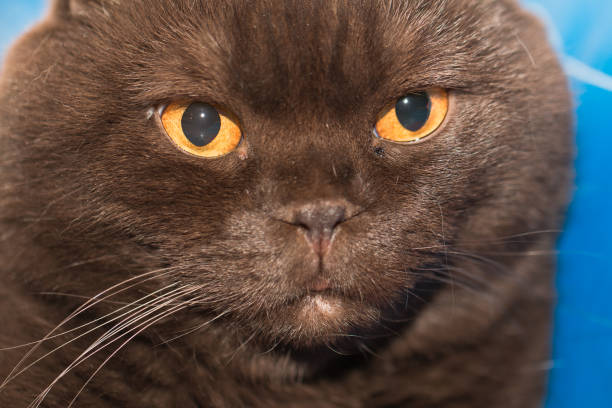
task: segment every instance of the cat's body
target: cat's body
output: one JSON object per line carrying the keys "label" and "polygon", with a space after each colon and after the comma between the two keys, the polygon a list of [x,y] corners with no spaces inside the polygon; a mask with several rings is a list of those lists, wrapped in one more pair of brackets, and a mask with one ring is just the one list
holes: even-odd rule
{"label": "cat's body", "polygon": [[[0,377],[12,376],[0,390],[0,407],[26,407],[88,347],[117,323],[109,344],[60,379],[41,400],[44,407],[66,407],[97,368],[104,364],[74,402],[83,407],[484,407],[536,407],[541,402],[549,352],[554,243],[565,204],[569,177],[571,116],[565,80],[538,24],[509,0],[381,1],[103,1],[56,1],[51,16],[22,39],[7,58],[0,84],[1,185],[0,348],[25,344],[52,334],[21,364],[17,364],[29,347],[0,351]],[[179,99],[202,100],[234,113],[242,126],[243,140],[235,152],[215,159],[193,157],[178,150],[164,134],[155,109]],[[450,109],[442,127],[420,144],[397,144],[374,137],[372,129],[383,108],[406,93],[434,87],[449,89]],[[308,226],[333,209],[341,211],[329,243],[313,245]],[[54,327],[88,299],[79,314],[53,333]],[[75,337],[122,314],[130,313],[66,345]]]}

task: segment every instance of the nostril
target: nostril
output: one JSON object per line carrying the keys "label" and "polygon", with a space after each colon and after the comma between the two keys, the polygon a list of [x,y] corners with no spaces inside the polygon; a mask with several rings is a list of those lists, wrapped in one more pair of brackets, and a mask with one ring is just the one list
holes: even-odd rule
{"label": "nostril", "polygon": [[346,212],[346,207],[341,205],[327,203],[329,204],[310,205],[304,206],[296,210],[294,214],[293,224],[302,227],[305,231],[307,239],[312,246],[315,252],[321,255],[326,253],[330,245],[334,230],[337,226],[345,220]]}

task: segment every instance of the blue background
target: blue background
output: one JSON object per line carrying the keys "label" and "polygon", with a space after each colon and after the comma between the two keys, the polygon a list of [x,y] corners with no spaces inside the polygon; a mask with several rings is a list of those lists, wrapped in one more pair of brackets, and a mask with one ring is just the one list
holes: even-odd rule
{"label": "blue background", "polygon": [[[559,272],[557,282],[560,297],[556,313],[554,352],[550,363],[551,377],[547,408],[612,407],[612,262],[608,257],[612,249],[612,62],[612,0],[523,0],[524,5],[542,18],[549,26],[551,40],[560,54],[566,70],[572,81],[577,115],[577,174],[575,194],[563,236],[559,244]],[[0,0],[0,56],[16,36],[44,14],[46,4],[44,0]]]}

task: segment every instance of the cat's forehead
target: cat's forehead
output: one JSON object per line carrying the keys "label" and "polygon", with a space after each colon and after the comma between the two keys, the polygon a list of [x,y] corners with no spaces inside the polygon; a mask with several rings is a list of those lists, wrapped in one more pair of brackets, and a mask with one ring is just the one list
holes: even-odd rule
{"label": "cat's forehead", "polygon": [[145,66],[153,64],[151,58],[155,57],[155,67],[150,67],[151,79],[158,79],[160,92],[196,95],[200,92],[210,93],[215,101],[226,102],[236,98],[264,112],[279,112],[288,107],[299,109],[300,103],[311,108],[313,100],[338,112],[350,110],[375,96],[432,86],[458,86],[460,81],[483,80],[482,75],[471,75],[468,64],[487,63],[487,57],[499,47],[499,41],[484,36],[500,35],[498,14],[507,11],[510,2],[490,0],[393,1],[389,0],[322,0],[314,1],[232,0],[220,2],[179,0],[172,2],[135,2],[109,1],[102,14],[112,16],[99,24],[112,30],[118,48],[130,62]]}

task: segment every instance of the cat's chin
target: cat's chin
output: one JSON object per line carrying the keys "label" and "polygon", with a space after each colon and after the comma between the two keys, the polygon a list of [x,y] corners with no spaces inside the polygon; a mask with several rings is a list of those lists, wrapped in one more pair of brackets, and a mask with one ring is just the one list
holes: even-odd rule
{"label": "cat's chin", "polygon": [[294,304],[294,310],[290,317],[284,323],[291,334],[288,339],[291,344],[300,347],[314,347],[324,344],[335,344],[339,342],[345,342],[352,334],[356,328],[367,329],[377,325],[380,317],[380,311],[372,306],[367,306],[354,300],[341,297],[325,291],[324,292],[308,294]]}
{"label": "cat's chin", "polygon": [[312,295],[307,295],[300,304],[300,310],[298,314],[298,321],[308,325],[318,325],[322,323],[322,321],[335,321],[341,318],[344,312],[344,303],[341,299],[325,294],[316,294]]}

